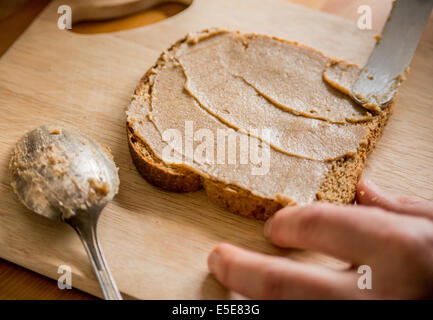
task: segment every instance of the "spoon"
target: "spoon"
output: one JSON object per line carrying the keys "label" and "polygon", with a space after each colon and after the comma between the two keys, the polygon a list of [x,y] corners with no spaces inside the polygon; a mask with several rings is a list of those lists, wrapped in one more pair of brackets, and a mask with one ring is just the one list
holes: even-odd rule
{"label": "spoon", "polygon": [[99,144],[76,132],[57,125],[44,125],[33,130],[24,135],[15,147],[9,166],[12,188],[22,203],[30,210],[49,219],[65,222],[72,226],[78,234],[84,246],[101,287],[106,300],[121,300],[122,298],[106,263],[97,238],[96,228],[98,219],[102,210],[111,201],[118,191],[119,183],[118,171],[109,151],[102,148]]}

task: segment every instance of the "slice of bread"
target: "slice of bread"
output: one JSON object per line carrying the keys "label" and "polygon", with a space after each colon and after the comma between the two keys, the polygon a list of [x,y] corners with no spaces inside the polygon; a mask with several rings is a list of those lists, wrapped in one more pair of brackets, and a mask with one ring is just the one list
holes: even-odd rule
{"label": "slice of bread", "polygon": [[[162,72],[168,68],[177,68],[181,60],[177,60],[179,52],[185,52],[199,43],[223,35],[240,42],[246,50],[257,39],[271,42],[279,48],[301,50],[310,53],[323,63],[333,64],[337,63],[314,50],[283,40],[253,34],[247,35],[225,31],[205,31],[195,34],[191,34],[179,41],[161,55],[157,62],[142,78],[136,90],[131,103],[127,110],[127,129],[128,141],[133,161],[141,175],[152,184],[166,190],[176,192],[193,192],[203,188],[212,201],[234,213],[258,219],[266,219],[283,206],[310,203],[314,201],[327,201],[337,203],[349,203],[354,201],[356,185],[361,175],[368,153],[372,151],[382,132],[391,113],[392,105],[384,109],[380,114],[368,116],[353,124],[354,120],[340,122],[321,118],[313,113],[306,115],[298,110],[283,110],[297,121],[297,117],[310,119],[324,125],[334,126],[342,129],[362,126],[367,132],[357,144],[355,152],[347,152],[331,159],[310,159],[310,154],[295,155],[288,145],[288,150],[265,140],[259,136],[260,143],[272,145],[272,154],[284,153],[283,159],[294,160],[295,164],[292,168],[297,168],[296,161],[309,164],[321,163],[324,171],[314,188],[314,197],[302,197],[292,188],[293,195],[287,192],[273,192],[266,194],[260,191],[256,182],[236,183],[236,172],[230,172],[230,178],[223,174],[215,174],[220,171],[206,170],[206,166],[192,162],[179,162],[167,161],[156,148],[155,141],[160,140],[162,145],[167,142],[161,138],[161,133],[153,120],[153,96],[155,83]],[[227,119],[221,116],[215,111],[197,103],[197,110],[208,112],[215,124],[227,124]],[[282,179],[292,180],[302,180],[302,172],[294,170],[292,176],[286,172],[281,174]],[[184,93],[193,96],[192,85],[185,80]],[[336,95],[344,95],[330,87],[335,84],[331,80],[325,89]],[[245,134],[246,127],[232,127],[238,134]],[[270,97],[266,97],[267,103],[279,104]],[[265,175],[260,181],[265,185],[269,182]],[[273,179],[278,173],[279,168],[273,168]],[[351,72],[359,72],[359,68],[351,66]],[[173,112],[172,117],[176,117],[176,110],[168,109]],[[184,68],[185,79],[188,75]],[[200,78],[201,83],[205,83],[204,79]],[[211,49],[218,51],[218,47]],[[214,76],[209,72],[209,77]]]}

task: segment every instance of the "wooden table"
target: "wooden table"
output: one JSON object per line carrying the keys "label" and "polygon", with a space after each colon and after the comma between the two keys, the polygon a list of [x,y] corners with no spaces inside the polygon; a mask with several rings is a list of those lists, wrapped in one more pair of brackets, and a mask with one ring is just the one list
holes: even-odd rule
{"label": "wooden table", "polygon": [[[0,259],[0,299],[94,299],[94,297],[75,289],[69,290],[59,290],[56,282],[52,280]],[[29,1],[17,0],[13,0],[0,4],[0,56],[7,50],[31,22],[34,17],[48,4],[49,0],[33,0]],[[359,16],[357,9],[359,5],[370,5],[373,10],[373,29],[381,29],[385,21],[393,0],[383,0],[379,1],[369,0],[290,0],[290,1],[352,20],[357,20]],[[177,13],[183,8],[179,4],[165,4],[154,9],[114,21],[102,23],[84,23],[76,27],[75,31],[87,33],[110,31],[124,29],[133,26],[150,24]]]}

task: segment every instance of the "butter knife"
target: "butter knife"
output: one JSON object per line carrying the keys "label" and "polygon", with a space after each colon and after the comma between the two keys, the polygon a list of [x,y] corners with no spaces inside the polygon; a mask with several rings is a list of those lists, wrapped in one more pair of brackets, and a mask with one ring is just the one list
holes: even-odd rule
{"label": "butter knife", "polygon": [[365,66],[361,71],[359,76],[352,89],[351,94],[354,100],[361,105],[369,110],[378,111],[393,99],[397,89],[404,79],[409,66],[425,27],[429,19],[433,6],[433,0],[398,0],[393,3],[393,7],[386,23],[383,29],[381,37],[372,52]]}

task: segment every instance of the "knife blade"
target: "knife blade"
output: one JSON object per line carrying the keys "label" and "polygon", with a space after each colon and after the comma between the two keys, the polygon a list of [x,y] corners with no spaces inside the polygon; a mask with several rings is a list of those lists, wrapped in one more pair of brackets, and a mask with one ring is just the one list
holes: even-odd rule
{"label": "knife blade", "polygon": [[393,7],[382,32],[381,38],[378,42],[370,55],[366,65],[361,71],[359,76],[352,89],[351,94],[354,100],[361,105],[366,108],[373,111],[379,111],[392,100],[398,87],[404,79],[409,66],[425,27],[429,19],[433,6],[433,0],[398,0],[393,3]]}

